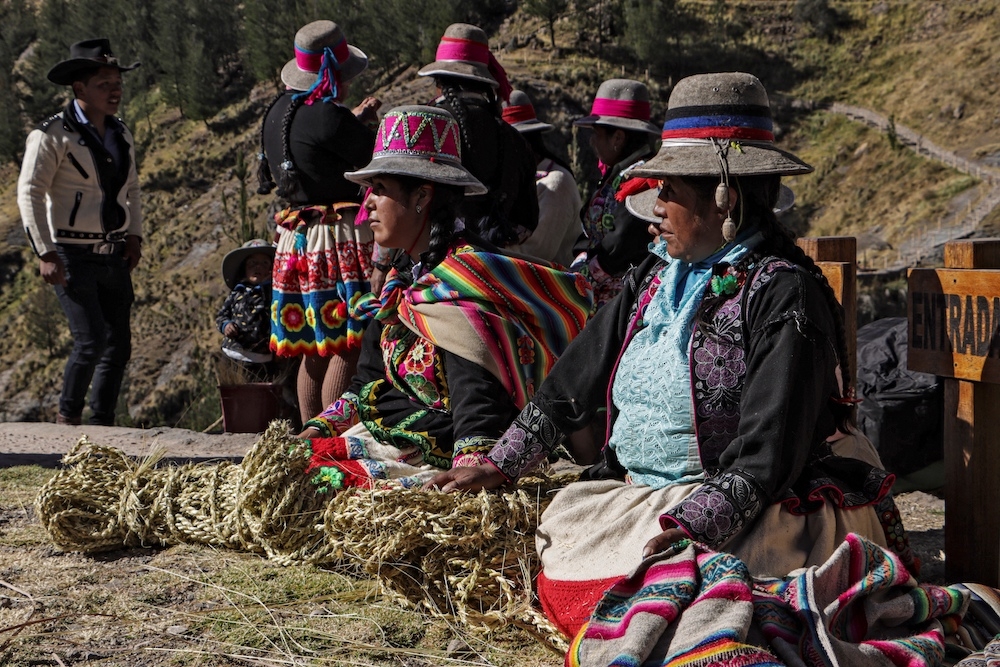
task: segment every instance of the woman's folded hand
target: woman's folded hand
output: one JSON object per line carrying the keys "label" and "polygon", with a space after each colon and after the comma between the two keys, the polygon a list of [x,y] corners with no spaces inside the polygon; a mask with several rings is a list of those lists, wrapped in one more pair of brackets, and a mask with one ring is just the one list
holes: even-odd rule
{"label": "woman's folded hand", "polygon": [[666,551],[672,544],[688,538],[687,534],[682,530],[678,528],[670,528],[662,532],[647,542],[643,550],[642,558],[647,558],[653,555]]}
{"label": "woman's folded hand", "polygon": [[506,478],[495,466],[488,464],[484,464],[476,466],[456,468],[440,473],[423,485],[423,490],[437,490],[447,493],[458,491],[478,491],[484,489],[490,490],[498,488],[506,483]]}

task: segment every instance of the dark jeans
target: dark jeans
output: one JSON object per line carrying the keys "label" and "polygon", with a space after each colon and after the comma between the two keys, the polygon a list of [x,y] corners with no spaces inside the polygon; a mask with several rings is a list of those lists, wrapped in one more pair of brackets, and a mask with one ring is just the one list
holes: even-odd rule
{"label": "dark jeans", "polygon": [[64,417],[75,418],[82,414],[87,390],[93,380],[90,402],[92,413],[90,424],[113,425],[118,398],[127,363],[131,353],[130,311],[134,298],[133,289],[126,261],[120,254],[104,255],[91,253],[88,246],[58,245],[57,251],[65,266],[67,286],[54,286],[59,300],[68,320],[74,344],[65,368],[59,411]]}

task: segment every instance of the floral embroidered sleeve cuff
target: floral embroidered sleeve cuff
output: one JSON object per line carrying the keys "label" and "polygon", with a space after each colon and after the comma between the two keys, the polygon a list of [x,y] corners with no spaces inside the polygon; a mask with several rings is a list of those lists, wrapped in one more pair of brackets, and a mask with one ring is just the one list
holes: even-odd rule
{"label": "floral embroidered sleeve cuff", "polygon": [[485,436],[469,436],[456,440],[454,447],[454,453],[452,461],[452,468],[477,466],[486,462],[488,453],[496,443],[496,439]]}
{"label": "floral embroidered sleeve cuff", "polygon": [[523,474],[536,467],[562,440],[563,435],[548,416],[541,411],[535,404],[529,402],[513,422],[489,453],[488,458],[510,482],[516,481]]}
{"label": "floral embroidered sleeve cuff", "polygon": [[358,422],[357,403],[357,395],[348,392],[343,395],[317,416],[309,420],[304,424],[304,428],[314,428],[319,431],[323,437],[336,437]]}
{"label": "floral embroidered sleeve cuff", "polygon": [[761,489],[753,478],[740,472],[728,472],[704,482],[696,491],[660,517],[660,524],[663,529],[678,527],[687,533],[692,539],[714,548],[718,548],[753,522],[765,507],[765,500]]}

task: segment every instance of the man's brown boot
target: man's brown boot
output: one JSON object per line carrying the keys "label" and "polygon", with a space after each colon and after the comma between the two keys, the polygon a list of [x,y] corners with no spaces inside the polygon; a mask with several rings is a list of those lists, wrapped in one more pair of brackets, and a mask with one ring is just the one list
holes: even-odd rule
{"label": "man's brown boot", "polygon": [[67,417],[61,414],[57,414],[56,421],[57,424],[66,425],[82,425],[82,417],[79,416],[75,417]]}

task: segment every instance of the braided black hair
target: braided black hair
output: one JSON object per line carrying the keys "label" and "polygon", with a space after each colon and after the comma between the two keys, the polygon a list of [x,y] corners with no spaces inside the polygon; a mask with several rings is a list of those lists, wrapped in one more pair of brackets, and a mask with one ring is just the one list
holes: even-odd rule
{"label": "braided black hair", "polygon": [[[795,242],[791,232],[779,222],[773,210],[780,192],[780,176],[730,176],[730,184],[741,193],[732,212],[733,220],[755,221],[763,237],[763,241],[752,255],[758,257],[771,255],[785,259],[803,268],[818,281],[834,320],[836,331],[836,350],[845,396],[853,385],[849,362],[844,311],[827,279],[811,257],[804,252]],[[714,194],[719,182],[717,178],[711,177],[698,178],[682,177],[682,181],[694,188],[700,201],[714,201]],[[841,430],[851,421],[851,408],[834,412]],[[708,324],[713,305],[703,303],[697,316],[700,324]],[[744,261],[752,260],[749,255]]]}
{"label": "braided black hair", "polygon": [[282,151],[281,173],[279,177],[278,187],[276,194],[284,199],[288,199],[297,192],[301,186],[291,153],[290,142],[290,132],[293,119],[296,112],[303,104],[305,96],[293,96],[291,101],[283,116],[281,129]]}
{"label": "braided black hair", "polygon": [[257,156],[258,160],[258,168],[257,172],[258,182],[257,194],[265,195],[270,193],[276,185],[267,158],[264,140],[268,116],[275,105],[282,97],[285,93],[279,93],[269,104],[263,115],[260,131],[260,148]]}
{"label": "braided black hair", "polygon": [[[450,247],[457,235],[455,227],[459,206],[464,196],[464,187],[433,182],[434,190],[427,214],[430,227],[428,248],[424,255],[424,265],[427,270],[433,269],[444,260]],[[427,181],[416,177],[393,175],[388,177],[397,179],[403,192],[409,195]]]}
{"label": "braided black hair", "polygon": [[494,88],[490,84],[456,77],[442,76],[435,76],[434,79],[437,86],[441,88],[443,99],[442,106],[448,110],[455,118],[459,125],[462,142],[463,153],[472,150],[466,128],[468,121],[465,105],[458,95],[461,92],[475,92],[484,95],[489,103],[489,108],[497,118],[501,117],[500,105]]}

